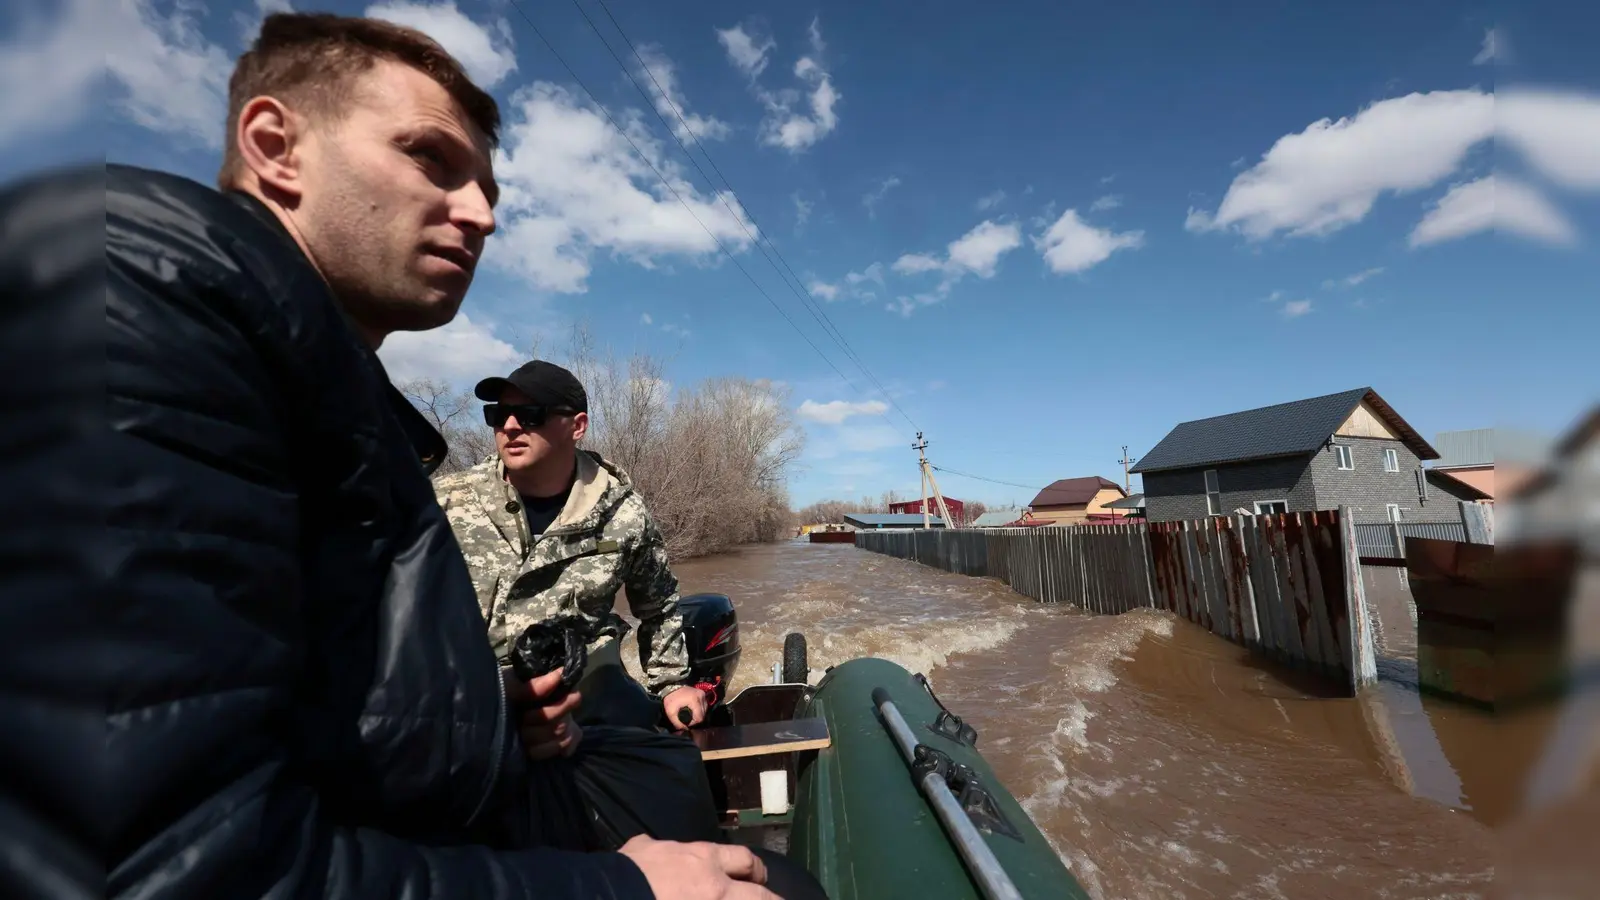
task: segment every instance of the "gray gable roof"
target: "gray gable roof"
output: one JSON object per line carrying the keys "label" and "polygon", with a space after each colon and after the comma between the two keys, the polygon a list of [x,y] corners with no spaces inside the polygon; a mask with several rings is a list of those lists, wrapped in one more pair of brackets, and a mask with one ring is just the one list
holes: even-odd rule
{"label": "gray gable roof", "polygon": [[1361,402],[1366,401],[1421,459],[1437,459],[1439,454],[1368,386],[1327,395],[1182,423],[1174,428],[1132,468],[1131,472],[1142,473],[1310,453],[1321,447]]}

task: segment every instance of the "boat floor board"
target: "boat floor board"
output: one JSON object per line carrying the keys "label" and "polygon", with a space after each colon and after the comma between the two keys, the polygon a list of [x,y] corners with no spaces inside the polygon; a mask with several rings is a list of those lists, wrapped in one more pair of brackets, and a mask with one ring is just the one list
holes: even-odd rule
{"label": "boat floor board", "polygon": [[803,718],[777,722],[757,723],[693,730],[691,734],[705,760],[728,759],[800,751],[825,749],[832,744],[825,719],[819,718]]}

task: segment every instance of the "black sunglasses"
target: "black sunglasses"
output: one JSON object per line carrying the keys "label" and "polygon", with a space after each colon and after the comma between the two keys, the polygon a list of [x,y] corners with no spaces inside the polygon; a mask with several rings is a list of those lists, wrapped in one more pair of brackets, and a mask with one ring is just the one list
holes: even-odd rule
{"label": "black sunglasses", "polygon": [[515,404],[491,403],[484,406],[484,417],[487,424],[494,428],[502,428],[508,419],[514,415],[522,429],[536,429],[542,427],[551,415],[573,415],[573,411],[564,407],[553,407],[536,404]]}

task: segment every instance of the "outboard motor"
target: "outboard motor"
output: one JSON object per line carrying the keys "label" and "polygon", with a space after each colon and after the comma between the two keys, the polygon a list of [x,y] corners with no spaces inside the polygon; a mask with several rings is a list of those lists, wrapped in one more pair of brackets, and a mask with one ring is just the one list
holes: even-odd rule
{"label": "outboard motor", "polygon": [[682,616],[689,670],[695,686],[706,692],[711,706],[716,707],[726,702],[741,652],[736,613],[732,601],[726,595],[706,593],[680,597],[679,610]]}

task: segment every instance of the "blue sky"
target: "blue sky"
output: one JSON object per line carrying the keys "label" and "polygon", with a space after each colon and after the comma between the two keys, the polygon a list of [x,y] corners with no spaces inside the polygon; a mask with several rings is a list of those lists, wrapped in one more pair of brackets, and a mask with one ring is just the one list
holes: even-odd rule
{"label": "blue sky", "polygon": [[[652,96],[648,105],[572,2],[460,0],[450,3],[324,3],[315,8],[386,15],[430,30],[497,94],[507,118],[500,229],[460,319],[439,333],[394,337],[382,353],[396,375],[430,374],[463,383],[516,361],[532,339],[586,319],[603,343],[670,354],[673,384],[731,374],[785,382],[810,441],[790,490],[795,502],[917,489],[913,431],[925,431],[935,464],[1019,486],[941,475],[948,496],[1021,504],[1052,479],[1097,474],[1119,479],[1121,446],[1138,457],[1180,421],[1370,384],[1424,433],[1504,424],[1558,432],[1596,400],[1600,215],[1600,7],[1530,3],[1493,9],[1460,3],[1234,4],[1232,14],[1192,11],[1192,4],[606,3],[671,99],[663,101],[596,0],[580,4]],[[69,158],[105,157],[209,179],[216,168],[227,70],[271,0],[205,4],[112,0],[22,1],[0,15],[0,74],[40,85],[0,101],[0,177]],[[649,108],[680,109],[747,214],[738,222]],[[837,346],[748,238],[765,232],[890,398]],[[522,16],[526,14],[680,194],[680,204],[608,124]],[[708,238],[708,229],[855,387],[848,386]]]}

